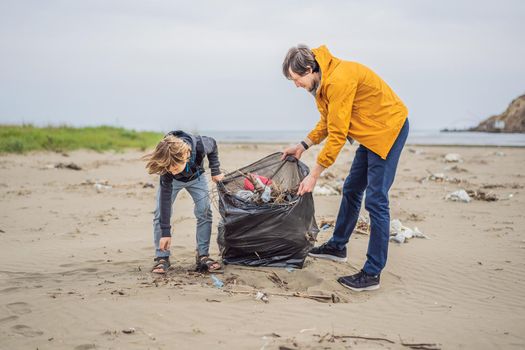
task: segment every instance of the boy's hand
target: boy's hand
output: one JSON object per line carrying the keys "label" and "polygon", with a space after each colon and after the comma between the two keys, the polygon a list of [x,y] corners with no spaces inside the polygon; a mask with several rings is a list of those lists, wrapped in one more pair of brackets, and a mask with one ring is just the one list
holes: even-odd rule
{"label": "boy's hand", "polygon": [[162,237],[160,240],[159,245],[159,249],[162,251],[166,251],[170,249],[171,243],[171,237]]}
{"label": "boy's hand", "polygon": [[221,174],[214,176],[212,176],[212,181],[216,183],[217,183],[223,180],[224,176],[224,175],[222,172]]}

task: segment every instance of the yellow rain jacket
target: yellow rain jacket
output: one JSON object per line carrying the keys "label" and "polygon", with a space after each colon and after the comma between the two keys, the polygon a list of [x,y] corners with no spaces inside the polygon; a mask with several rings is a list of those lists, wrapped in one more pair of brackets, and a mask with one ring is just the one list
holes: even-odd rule
{"label": "yellow rain jacket", "polygon": [[320,120],[314,129],[307,136],[314,144],[318,144],[327,138],[325,145],[318,155],[317,162],[326,168],[334,163],[341,149],[349,136],[385,160],[400,131],[408,115],[408,110],[401,100],[385,82],[370,69],[356,62],[345,61],[332,56],[326,46],[322,46],[316,49],[312,49],[321,71],[321,82],[316,94],[316,103],[321,115]]}

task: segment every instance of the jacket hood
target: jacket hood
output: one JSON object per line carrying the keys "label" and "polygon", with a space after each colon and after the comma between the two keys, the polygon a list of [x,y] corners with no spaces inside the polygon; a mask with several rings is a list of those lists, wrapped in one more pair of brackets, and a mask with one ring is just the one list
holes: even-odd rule
{"label": "jacket hood", "polygon": [[314,54],[315,58],[319,65],[321,71],[322,79],[328,78],[339,64],[341,60],[333,56],[325,45],[319,47],[311,50]]}

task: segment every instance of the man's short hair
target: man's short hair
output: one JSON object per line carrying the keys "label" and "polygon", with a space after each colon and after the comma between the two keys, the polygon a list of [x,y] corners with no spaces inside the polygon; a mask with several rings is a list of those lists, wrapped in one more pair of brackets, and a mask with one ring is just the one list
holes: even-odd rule
{"label": "man's short hair", "polygon": [[291,79],[290,70],[299,75],[303,76],[310,72],[307,68],[311,68],[313,72],[319,72],[319,66],[312,51],[309,48],[309,47],[303,44],[300,44],[295,47],[290,48],[283,62],[282,68],[284,76],[288,79]]}

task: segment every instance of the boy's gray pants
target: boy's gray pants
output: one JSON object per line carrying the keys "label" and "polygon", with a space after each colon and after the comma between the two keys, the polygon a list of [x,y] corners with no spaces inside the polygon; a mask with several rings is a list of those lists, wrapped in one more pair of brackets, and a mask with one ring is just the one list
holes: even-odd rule
{"label": "boy's gray pants", "polygon": [[[197,249],[199,256],[208,255],[211,234],[212,222],[212,212],[208,195],[208,186],[205,176],[200,176],[196,179],[188,182],[184,182],[173,180],[173,186],[171,198],[172,207],[175,200],[180,190],[186,189],[192,197],[194,204],[194,213],[197,220],[196,233],[196,239]],[[170,250],[162,251],[159,248],[159,243],[162,236],[160,226],[160,212],[159,208],[160,198],[160,186],[157,195],[156,208],[154,213],[153,226],[155,253],[156,257],[170,257]]]}

